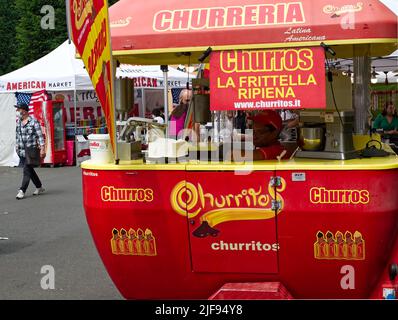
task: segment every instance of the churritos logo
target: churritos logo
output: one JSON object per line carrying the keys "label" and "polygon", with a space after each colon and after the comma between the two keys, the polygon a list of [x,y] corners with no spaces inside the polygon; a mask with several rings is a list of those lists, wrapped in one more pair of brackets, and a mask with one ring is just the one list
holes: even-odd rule
{"label": "churritos logo", "polygon": [[221,29],[239,27],[257,27],[271,25],[296,24],[302,24],[306,22],[302,2],[292,2],[288,3],[264,4],[239,6],[200,8],[189,9],[163,10],[156,13],[153,22],[153,29],[158,32],[171,31],[207,29]]}
{"label": "churritos logo", "polygon": [[103,186],[101,189],[101,200],[105,202],[152,202],[154,198],[154,193],[152,189],[146,188],[148,189],[140,188],[118,188],[111,186]]}
{"label": "churritos logo", "polygon": [[[257,220],[264,220],[271,219],[281,212],[284,206],[284,202],[280,193],[284,191],[286,187],[285,179],[281,178],[279,187],[274,188],[270,182],[267,187],[261,186],[254,188],[242,189],[239,193],[235,194],[214,195],[205,191],[200,183],[195,184],[185,181],[179,182],[173,189],[171,193],[170,199],[173,210],[177,213],[192,219],[201,213],[200,220],[201,224],[193,233],[194,236],[202,238],[210,235],[217,236],[219,232],[215,226],[225,222],[234,221]],[[275,207],[275,200],[279,205]]]}
{"label": "churritos logo", "polygon": [[75,23],[77,30],[81,29],[86,19],[93,11],[93,0],[74,0],[73,3],[73,12],[75,16]]}
{"label": "churritos logo", "polygon": [[328,5],[324,6],[323,11],[324,13],[328,14],[332,14],[338,16],[345,13],[349,13],[358,12],[362,10],[363,8],[363,3],[361,2],[359,2],[355,5],[351,5],[349,4],[339,7],[332,5]]}
{"label": "churritos logo", "polygon": [[352,204],[356,205],[361,204],[365,204],[369,203],[370,199],[370,194],[368,190],[330,190],[323,187],[314,187],[310,189],[310,199],[311,203],[316,204]]}
{"label": "churritos logo", "polygon": [[112,28],[116,28],[125,27],[129,25],[132,19],[132,17],[130,16],[123,19],[121,19],[114,21],[110,22],[110,27]]}

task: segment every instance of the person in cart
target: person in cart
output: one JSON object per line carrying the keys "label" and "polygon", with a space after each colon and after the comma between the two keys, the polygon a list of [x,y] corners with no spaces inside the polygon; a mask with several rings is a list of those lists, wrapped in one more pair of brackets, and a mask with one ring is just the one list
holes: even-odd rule
{"label": "person in cart", "polygon": [[254,150],[232,150],[232,160],[246,160],[251,159],[255,161],[262,160],[278,160],[287,158],[287,151],[279,141],[279,136],[283,127],[282,123],[282,119],[278,112],[271,110],[264,110],[253,116],[249,116],[248,119],[253,121],[253,144],[255,148]]}
{"label": "person in cart", "polygon": [[390,145],[394,152],[398,154],[398,118],[397,111],[392,101],[388,101],[385,106],[382,112],[376,118],[373,124],[373,128],[378,132],[381,131],[383,141]]}

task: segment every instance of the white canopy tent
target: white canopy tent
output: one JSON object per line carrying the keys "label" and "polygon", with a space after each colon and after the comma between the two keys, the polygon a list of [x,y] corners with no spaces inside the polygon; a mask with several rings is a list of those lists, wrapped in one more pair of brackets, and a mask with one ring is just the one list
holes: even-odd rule
{"label": "white canopy tent", "polygon": [[[381,57],[371,57],[371,66],[372,78],[374,79],[372,83],[386,83],[386,78],[388,83],[398,83],[398,50],[387,56]],[[353,59],[338,59],[333,62],[333,66],[337,69],[341,70],[348,74],[353,74]]]}
{"label": "white canopy tent", "polygon": [[67,40],[53,51],[39,59],[19,69],[0,77],[0,93],[31,92],[42,90],[53,91],[80,90],[92,90],[93,88],[91,81],[84,67],[82,60],[75,58],[75,46]]}
{"label": "white canopy tent", "polygon": [[[145,117],[147,107],[152,108],[155,104],[158,105],[168,106],[167,113],[165,108],[166,118],[170,108],[172,111],[172,95],[171,90],[178,88],[186,88],[188,83],[190,88],[191,86],[192,78],[196,77],[194,74],[182,71],[170,66],[167,67],[167,77],[164,73],[159,65],[135,65],[121,64],[117,69],[116,74],[116,78],[120,79],[124,78],[128,78],[132,79],[135,92],[135,98],[138,102],[139,114],[141,117]],[[165,76],[167,79],[167,84],[165,87]],[[162,99],[160,99],[160,95],[164,95]]]}
{"label": "white canopy tent", "polygon": [[[158,65],[135,65],[121,64],[117,69],[116,74],[116,78],[130,78],[134,80],[134,88],[164,88],[164,75],[162,71]],[[168,72],[167,76],[168,82],[168,87],[181,88],[185,88],[187,83],[191,82],[192,78],[197,77],[192,74],[187,73],[179,70],[168,65]]]}
{"label": "white canopy tent", "polygon": [[[52,92],[56,91],[61,92],[69,91],[73,93],[75,104],[76,104],[76,91],[94,90],[90,79],[82,61],[75,56],[76,52],[74,44],[67,40],[53,51],[39,59],[19,69],[4,75],[0,77],[0,166],[13,166],[18,164],[19,160],[15,152],[15,110],[14,106],[16,103],[15,92],[21,92],[30,93],[45,90]],[[117,71],[117,77],[127,77],[135,79],[136,84],[140,83],[142,85],[137,87],[155,87],[159,89],[164,87],[163,79],[164,75],[159,66],[136,66],[122,65]],[[191,79],[191,75],[173,68],[169,66],[168,79],[168,83],[169,87],[185,87],[188,78]]]}
{"label": "white canopy tent", "polygon": [[51,52],[39,59],[21,68],[0,77],[0,111],[3,116],[0,119],[0,166],[10,166],[17,165],[19,161],[14,150],[15,142],[15,110],[14,106],[16,102],[15,92],[28,92],[30,93],[45,90],[52,92],[57,91],[69,91],[74,92],[74,98],[76,95],[76,90],[93,90],[93,86],[81,60],[75,58],[75,45],[66,41]]}

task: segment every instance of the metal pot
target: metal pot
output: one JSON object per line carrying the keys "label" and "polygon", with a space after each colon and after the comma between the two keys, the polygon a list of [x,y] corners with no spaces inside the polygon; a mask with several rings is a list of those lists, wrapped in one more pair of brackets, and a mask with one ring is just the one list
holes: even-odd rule
{"label": "metal pot", "polygon": [[318,151],[323,150],[325,142],[325,127],[321,127],[317,126],[319,127],[303,127],[299,128],[298,143],[302,150],[307,151]]}

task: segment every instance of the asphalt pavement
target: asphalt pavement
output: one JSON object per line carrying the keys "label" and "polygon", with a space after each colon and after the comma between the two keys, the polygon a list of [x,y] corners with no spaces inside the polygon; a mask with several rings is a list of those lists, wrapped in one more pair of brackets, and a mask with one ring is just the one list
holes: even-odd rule
{"label": "asphalt pavement", "polygon": [[0,239],[8,238],[8,240],[0,240],[0,300],[72,300],[123,299],[107,273],[96,249],[87,224],[82,203],[81,169],[77,167],[42,168],[36,169],[46,191],[43,195],[32,196],[35,186],[31,183],[24,199],[20,200],[15,199],[22,177],[22,168],[0,167]]}

